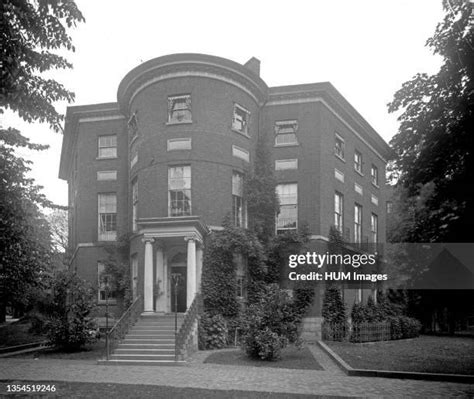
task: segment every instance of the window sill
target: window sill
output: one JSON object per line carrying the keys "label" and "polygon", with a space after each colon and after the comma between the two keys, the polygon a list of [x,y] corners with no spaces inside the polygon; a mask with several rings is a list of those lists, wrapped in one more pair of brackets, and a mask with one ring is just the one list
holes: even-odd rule
{"label": "window sill", "polygon": [[[115,299],[110,299],[108,300],[108,305],[115,305],[117,304],[117,300]],[[100,306],[105,306],[107,303],[105,300],[98,300],[97,304]]]}
{"label": "window sill", "polygon": [[175,125],[187,124],[191,124],[193,123],[192,120],[186,120],[182,121],[169,121],[164,124],[168,126]]}
{"label": "window sill", "polygon": [[372,186],[373,186],[378,189],[380,189],[380,186],[372,182],[371,181]]}
{"label": "window sill", "polygon": [[345,159],[336,154],[334,154],[336,158],[345,163],[346,163]]}
{"label": "window sill", "polygon": [[118,159],[118,157],[116,156],[114,157],[96,157],[96,160],[109,160]]}
{"label": "window sill", "polygon": [[362,177],[364,177],[364,174],[363,173],[356,169],[353,170]]}
{"label": "window sill", "polygon": [[274,144],[274,147],[294,147],[299,146],[299,145],[298,141],[297,143],[281,144]]}
{"label": "window sill", "polygon": [[237,129],[232,127],[231,129],[232,131],[241,135],[249,139],[250,139],[250,135],[248,133],[244,132],[241,131]]}

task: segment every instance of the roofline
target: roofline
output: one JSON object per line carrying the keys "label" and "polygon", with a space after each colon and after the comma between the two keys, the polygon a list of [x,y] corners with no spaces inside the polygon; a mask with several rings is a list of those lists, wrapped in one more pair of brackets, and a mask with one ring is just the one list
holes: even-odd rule
{"label": "roofline", "polygon": [[68,180],[71,168],[73,158],[72,153],[74,144],[77,139],[77,127],[82,118],[87,118],[100,117],[114,115],[122,115],[117,102],[111,102],[107,103],[102,103],[67,107],[61,152],[59,172],[58,177],[64,180]]}

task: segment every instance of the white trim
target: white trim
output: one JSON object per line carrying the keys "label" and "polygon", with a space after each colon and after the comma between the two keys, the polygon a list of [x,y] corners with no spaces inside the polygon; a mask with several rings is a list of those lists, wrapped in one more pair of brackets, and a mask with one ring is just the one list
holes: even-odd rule
{"label": "white trim", "polygon": [[367,142],[358,132],[349,125],[347,121],[343,118],[325,101],[320,97],[311,97],[309,98],[305,98],[285,100],[275,100],[267,102],[265,106],[281,105],[285,105],[305,103],[321,102],[324,105],[351,131],[381,159],[385,164],[387,161],[378,151],[374,149],[372,145]]}
{"label": "white trim", "polygon": [[373,194],[371,194],[371,201],[373,205],[374,203],[374,205],[378,206],[379,202],[378,197]]}
{"label": "white trim", "polygon": [[[185,72],[177,72],[165,74],[154,78],[149,80],[137,88],[130,97],[129,104],[130,105],[138,94],[147,87],[158,82],[165,80],[184,77],[200,77],[212,79],[222,81],[233,85],[247,93],[257,104],[261,105],[256,96],[249,90],[239,83],[233,80],[216,74],[210,73],[191,71]],[[128,89],[131,83],[127,87],[123,92],[125,93]],[[149,71],[145,71],[141,73],[144,74]],[[165,66],[163,64],[158,67]],[[234,70],[231,71],[235,72]]]}
{"label": "white trim", "polygon": [[[104,170],[100,171],[97,171],[97,181],[116,181],[117,179],[117,170]],[[113,175],[112,177],[107,177],[106,178],[107,174],[108,176]],[[99,175],[102,174],[102,177]]]}
{"label": "white trim", "polygon": [[232,156],[239,159],[244,160],[244,161],[249,163],[250,161],[250,155],[249,151],[241,147],[234,145],[232,145]]}
{"label": "white trim", "polygon": [[92,117],[88,117],[80,118],[78,121],[78,123],[92,122],[102,121],[119,120],[124,119],[126,118],[122,115],[116,115],[114,116],[104,116]]}
{"label": "white trim", "polygon": [[[168,139],[167,142],[167,151],[192,150],[192,138],[175,138],[173,139]],[[176,143],[184,145],[184,147],[178,148],[172,148],[172,143]]]}
{"label": "white trim", "polygon": [[298,168],[298,159],[277,159],[279,160],[275,160],[275,169],[276,171],[281,170],[297,170]]}
{"label": "white trim", "polygon": [[344,177],[345,179],[344,173],[339,170],[336,167],[335,170],[335,178],[341,182],[344,183]]}

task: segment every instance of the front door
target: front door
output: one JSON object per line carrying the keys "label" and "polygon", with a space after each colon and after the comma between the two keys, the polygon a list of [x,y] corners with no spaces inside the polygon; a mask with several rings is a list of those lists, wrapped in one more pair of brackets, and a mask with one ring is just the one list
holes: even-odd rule
{"label": "front door", "polygon": [[186,310],[186,267],[180,266],[171,266],[171,282],[170,280],[171,287],[171,308],[172,312],[176,312],[175,311],[184,313]]}

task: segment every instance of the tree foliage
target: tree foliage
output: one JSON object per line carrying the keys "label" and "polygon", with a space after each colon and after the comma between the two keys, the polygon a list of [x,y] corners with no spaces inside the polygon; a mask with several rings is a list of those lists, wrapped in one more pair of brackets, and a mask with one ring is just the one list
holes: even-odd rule
{"label": "tree foliage", "polygon": [[96,329],[96,325],[90,315],[95,308],[94,291],[90,285],[84,280],[80,279],[77,275],[68,271],[64,271],[57,274],[53,282],[52,291],[53,295],[49,315],[50,319],[47,324],[48,335],[48,339],[51,344],[62,348],[71,351],[77,350],[86,344],[94,341],[96,337],[94,333]]}
{"label": "tree foliage", "polygon": [[276,183],[270,158],[269,148],[264,138],[260,137],[257,145],[255,161],[255,168],[251,176],[247,177],[245,183],[245,197],[247,202],[249,225],[249,229],[254,231],[261,243],[266,245],[275,233],[275,216],[279,208],[279,202],[275,191]]}
{"label": "tree foliage", "polygon": [[10,305],[15,307],[26,305],[28,290],[41,284],[50,265],[52,249],[49,226],[39,206],[53,206],[40,191],[41,187],[34,184],[33,179],[26,177],[31,162],[15,155],[15,148],[26,148],[32,150],[43,150],[46,146],[32,144],[16,130],[11,129],[0,129],[0,240],[2,249],[0,251],[0,321],[4,318],[5,306]]}
{"label": "tree foliage", "polygon": [[9,108],[18,113],[20,117],[29,122],[36,121],[47,122],[56,131],[60,130],[62,117],[56,110],[53,103],[64,100],[71,102],[74,98],[74,94],[57,81],[40,76],[43,72],[53,69],[71,68],[72,66],[64,57],[55,53],[57,50],[66,49],[71,51],[75,50],[67,29],[73,27],[78,23],[85,20],[73,0],[3,0],[0,4],[2,19],[0,33],[2,59],[1,68],[1,88],[0,107]]}
{"label": "tree foliage", "polygon": [[472,182],[474,154],[472,127],[474,123],[474,62],[474,48],[473,31],[470,19],[473,5],[463,0],[443,0],[443,6],[446,12],[444,19],[439,23],[433,36],[427,41],[427,45],[434,53],[442,57],[443,63],[438,73],[431,76],[425,73],[419,73],[406,83],[396,92],[393,100],[389,105],[389,112],[403,111],[399,118],[400,126],[398,133],[390,141],[398,156],[394,162],[395,171],[400,174],[399,184],[404,190],[405,209],[407,216],[404,223],[400,225],[397,239],[401,238],[405,241],[426,242],[433,241],[474,242],[474,231],[471,224],[474,219],[474,191]]}

